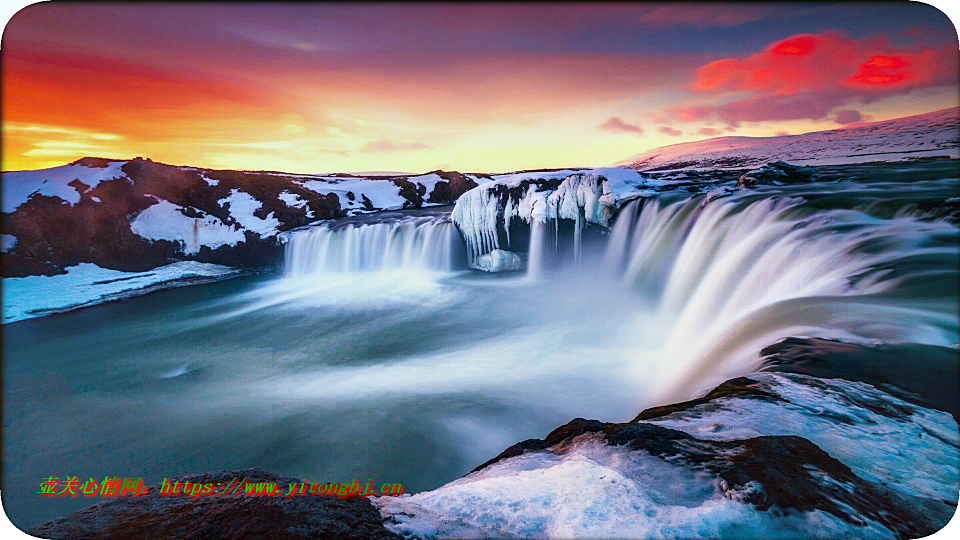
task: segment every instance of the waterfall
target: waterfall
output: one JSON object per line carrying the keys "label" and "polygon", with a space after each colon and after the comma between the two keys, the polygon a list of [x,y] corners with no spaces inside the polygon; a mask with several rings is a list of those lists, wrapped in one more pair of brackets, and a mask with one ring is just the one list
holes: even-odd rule
{"label": "waterfall", "polygon": [[629,202],[611,230],[598,270],[641,296],[649,307],[640,318],[660,331],[641,333],[662,358],[691,358],[686,381],[681,382],[670,399],[685,399],[696,387],[702,387],[704,374],[743,372],[759,347],[790,335],[816,335],[868,341],[907,341],[945,345],[956,343],[958,331],[956,289],[958,274],[957,229],[948,223],[924,221],[905,215],[882,220],[856,208],[823,210],[806,206],[803,198],[786,196],[760,198],[747,196],[716,200],[704,205],[700,197],[672,204],[653,200]]}
{"label": "waterfall", "polygon": [[287,276],[299,276],[321,272],[353,273],[404,269],[446,272],[460,268],[464,257],[461,239],[453,224],[446,217],[426,216],[411,216],[377,222],[355,222],[326,224],[292,233],[286,243],[285,262]]}

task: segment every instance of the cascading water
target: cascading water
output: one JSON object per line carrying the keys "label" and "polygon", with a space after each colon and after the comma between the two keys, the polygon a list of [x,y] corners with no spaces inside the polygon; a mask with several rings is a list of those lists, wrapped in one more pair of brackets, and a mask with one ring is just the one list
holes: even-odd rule
{"label": "cascading water", "polygon": [[910,342],[955,345],[958,333],[956,282],[958,275],[957,228],[945,222],[920,221],[905,211],[889,220],[871,216],[859,208],[811,209],[804,198],[787,194],[775,197],[739,196],[703,204],[701,197],[670,204],[653,201],[629,203],[614,226],[600,266],[606,274],[627,284],[649,303],[643,320],[660,328],[644,338],[658,340],[662,357],[688,357],[687,373],[672,398],[682,398],[697,387],[703,387],[703,377],[720,378],[748,368],[758,348],[790,335],[814,335],[867,341]]}
{"label": "cascading water", "polygon": [[462,265],[462,255],[461,240],[452,223],[444,217],[430,216],[413,216],[378,222],[337,224],[314,227],[291,234],[286,244],[285,263],[287,276],[299,276],[320,272],[364,272],[402,269],[447,272],[457,269]]}

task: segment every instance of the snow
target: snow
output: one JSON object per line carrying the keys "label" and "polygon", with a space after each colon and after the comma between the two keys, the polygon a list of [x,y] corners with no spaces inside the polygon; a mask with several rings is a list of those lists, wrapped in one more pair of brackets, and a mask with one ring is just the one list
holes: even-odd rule
{"label": "snow", "polygon": [[228,204],[230,214],[242,227],[261,236],[261,238],[276,235],[280,222],[274,216],[272,211],[265,219],[254,216],[254,212],[262,206],[261,202],[249,194],[233,188],[229,196],[218,201],[219,206],[226,208]]}
{"label": "snow", "polygon": [[199,218],[188,217],[181,212],[185,208],[160,199],[157,204],[152,205],[137,215],[131,223],[131,229],[135,234],[150,240],[167,240],[181,243],[184,254],[191,255],[198,253],[202,245],[215,249],[224,245],[234,246],[246,240],[243,232],[233,226],[227,225],[218,218],[193,208],[189,209],[204,216]]}
{"label": "snow", "polygon": [[300,199],[299,195],[292,193],[288,191],[284,191],[279,194],[278,198],[285,203],[288,207],[300,208],[304,207],[307,203],[307,201]]}
{"label": "snow", "polygon": [[386,528],[407,538],[478,538],[501,537],[538,538],[791,538],[892,537],[890,532],[878,524],[858,528],[821,511],[787,514],[760,511],[737,500],[736,493],[726,493],[714,477],[685,465],[672,463],[644,452],[609,446],[589,434],[578,438],[568,447],[552,452],[529,452],[497,463],[434,490],[401,497],[381,497],[371,499],[386,519]]}
{"label": "snow", "polygon": [[[288,191],[283,191],[277,197],[288,206],[294,208],[303,208],[307,206],[307,201],[300,198],[298,194],[292,193]],[[308,208],[306,212],[306,217],[311,219],[314,217],[313,210]]]}
{"label": "snow", "polygon": [[[598,168],[579,171],[565,170],[531,173],[515,173],[495,176],[493,181],[483,184],[463,194],[457,201],[451,216],[463,234],[467,244],[471,265],[476,267],[479,257],[501,247],[498,236],[498,226],[508,232],[511,218],[518,217],[528,223],[543,223],[555,219],[570,219],[576,222],[576,240],[579,247],[579,233],[587,222],[607,226],[612,216],[627,201],[652,194],[650,187],[664,185],[664,181],[654,179],[628,168]],[[496,193],[497,187],[519,188],[524,181],[532,181],[519,199],[512,196],[502,205]],[[563,178],[562,183],[555,189],[546,188],[539,180],[554,180]]]}
{"label": "snow", "polygon": [[15,278],[3,278],[3,320],[4,324],[109,301],[154,286],[176,286],[176,281],[186,278],[219,278],[238,273],[237,269],[219,265],[189,261],[182,261],[145,272],[125,272],[107,269],[88,263],[67,268],[67,274],[48,276],[34,276]]}
{"label": "snow", "polygon": [[[587,433],[545,450],[527,452],[508,458],[430,491],[397,497],[371,498],[380,511],[389,530],[408,538],[469,537],[578,538],[791,538],[895,537],[894,532],[846,507],[864,526],[852,525],[822,511],[796,512],[760,511],[743,501],[748,490],[764,488],[752,482],[733,490],[711,473],[681,460],[655,457],[644,451],[606,444],[598,433]],[[702,440],[737,440],[764,435],[797,435],[806,438],[847,465],[863,480],[897,491],[906,505],[912,500],[918,509],[931,498],[954,502],[958,487],[958,434],[956,422],[950,414],[907,403],[866,384],[837,379],[819,379],[793,374],[753,373],[747,376],[763,384],[762,389],[781,395],[783,402],[729,396],[646,422],[684,431]],[[887,417],[877,412],[884,407],[909,413]]]}
{"label": "snow", "polygon": [[[848,466],[860,477],[875,483],[884,482],[906,495],[954,500],[960,485],[960,433],[953,418],[949,413],[917,406],[898,399],[868,384],[840,379],[820,379],[794,374],[752,373],[747,377],[765,383],[764,389],[783,396],[789,401],[772,403],[754,399],[733,398],[723,399],[721,407],[712,406],[649,422],[690,433],[699,439],[732,440],[765,435],[797,435],[806,438]],[[879,414],[860,403],[880,403],[911,411],[907,418],[893,418]]]}
{"label": "snow", "polygon": [[2,252],[6,252],[13,249],[16,246],[17,240],[16,236],[8,234],[0,234],[0,240],[2,240],[2,244],[0,244]]}
{"label": "snow", "polygon": [[802,165],[831,165],[880,161],[889,161],[936,156],[960,157],[960,141],[957,136],[960,125],[960,108],[950,108],[925,114],[804,134],[769,137],[728,136],[667,146],[640,153],[617,164],[641,170],[705,169],[754,167],[780,160]]}
{"label": "snow", "polygon": [[72,206],[80,201],[80,193],[75,187],[67,185],[74,180],[78,180],[90,187],[86,191],[94,188],[102,181],[118,178],[126,178],[126,174],[120,169],[126,161],[113,161],[103,168],[73,164],[52,168],[29,171],[6,172],[2,174],[2,212],[12,213],[35,193],[52,197],[59,197]]}
{"label": "snow", "polygon": [[[303,187],[312,191],[323,194],[333,193],[337,194],[342,207],[352,209],[363,209],[362,195],[366,196],[377,210],[394,210],[401,209],[406,201],[400,194],[400,187],[391,181],[385,179],[344,177],[322,177],[320,178],[303,182]],[[346,196],[347,192],[352,192],[354,196],[353,202]]]}
{"label": "snow", "polygon": [[202,174],[201,173],[201,177],[208,185],[213,186],[215,186],[219,184],[219,180],[209,178]]}

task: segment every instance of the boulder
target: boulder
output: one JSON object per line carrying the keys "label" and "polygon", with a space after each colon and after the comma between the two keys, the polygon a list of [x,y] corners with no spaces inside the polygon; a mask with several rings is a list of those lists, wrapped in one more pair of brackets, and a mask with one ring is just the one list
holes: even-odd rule
{"label": "boulder", "polygon": [[758,185],[777,185],[813,182],[818,180],[818,170],[814,167],[793,165],[779,160],[757,169],[751,170],[741,175],[737,183],[737,187],[750,187]]}

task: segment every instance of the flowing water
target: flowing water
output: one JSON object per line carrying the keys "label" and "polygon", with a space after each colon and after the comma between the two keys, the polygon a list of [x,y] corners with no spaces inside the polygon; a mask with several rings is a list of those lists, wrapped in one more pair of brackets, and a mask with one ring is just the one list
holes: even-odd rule
{"label": "flowing water", "polygon": [[36,495],[42,477],[145,477],[149,483],[182,473],[256,466],[313,481],[368,479],[403,483],[409,491],[427,490],[458,477],[520,440],[540,436],[575,417],[627,422],[645,407],[687,397],[756,366],[758,349],[784,336],[811,335],[869,342],[885,341],[951,345],[958,343],[957,228],[947,223],[917,220],[916,204],[957,194],[957,179],[911,182],[849,182],[751,190],[704,204],[704,197],[671,196],[628,203],[608,233],[584,238],[577,260],[564,250],[574,239],[557,237],[555,224],[537,224],[531,232],[527,271],[491,275],[465,269],[466,248],[444,209],[384,214],[345,220],[289,233],[283,273],[166,291],[62,315],[24,321],[4,326],[4,507],[21,528],[85,505],[86,499],[43,499]]}

